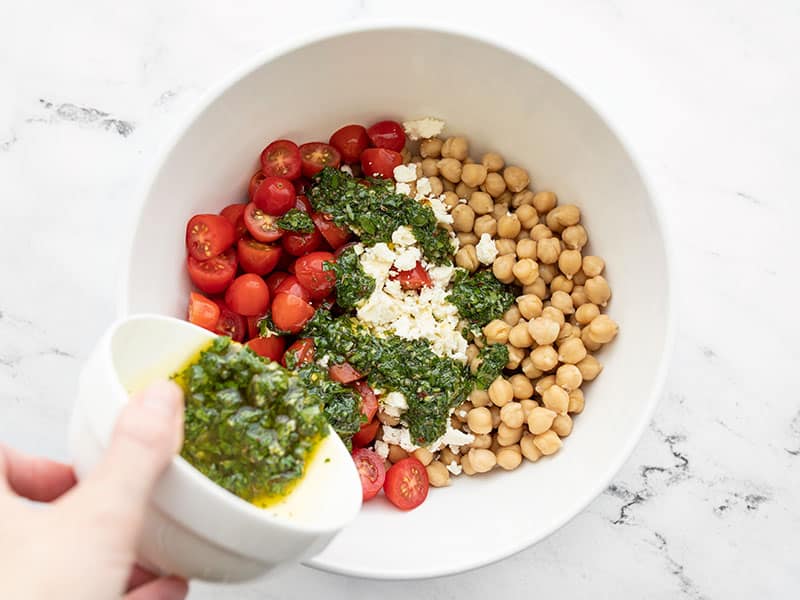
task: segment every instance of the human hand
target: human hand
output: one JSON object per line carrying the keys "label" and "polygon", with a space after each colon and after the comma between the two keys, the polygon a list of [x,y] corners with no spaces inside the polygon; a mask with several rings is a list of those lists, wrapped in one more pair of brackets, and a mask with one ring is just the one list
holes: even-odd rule
{"label": "human hand", "polygon": [[[182,392],[174,383],[161,382],[133,397],[120,414],[105,456],[95,470],[77,486],[72,467],[45,459],[30,457],[0,445],[0,598],[34,600],[105,600],[123,597],[127,600],[181,600],[187,595],[187,582],[177,577],[159,577],[135,566],[135,553],[148,501],[157,480],[181,445],[183,429]],[[50,503],[44,507],[24,502],[21,498]]]}

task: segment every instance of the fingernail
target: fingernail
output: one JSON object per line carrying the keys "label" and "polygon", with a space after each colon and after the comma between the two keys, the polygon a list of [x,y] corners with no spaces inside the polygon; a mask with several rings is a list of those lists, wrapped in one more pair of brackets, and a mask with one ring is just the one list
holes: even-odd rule
{"label": "fingernail", "polygon": [[145,390],[141,397],[141,402],[147,409],[155,411],[167,416],[175,416],[180,408],[182,403],[182,390],[175,383],[167,381],[160,381],[152,385]]}

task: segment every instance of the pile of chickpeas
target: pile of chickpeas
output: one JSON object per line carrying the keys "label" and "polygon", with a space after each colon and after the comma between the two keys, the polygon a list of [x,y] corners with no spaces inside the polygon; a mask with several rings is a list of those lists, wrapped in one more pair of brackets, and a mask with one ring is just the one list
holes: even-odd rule
{"label": "pile of chickpeas", "polygon": [[[573,426],[573,417],[584,409],[583,383],[596,379],[603,367],[593,354],[616,337],[619,326],[603,312],[611,296],[610,286],[603,275],[605,264],[601,257],[582,254],[589,240],[578,206],[559,203],[555,192],[531,190],[529,172],[517,166],[507,166],[502,156],[493,152],[485,153],[478,162],[469,157],[468,139],[460,137],[432,138],[420,141],[418,156],[404,149],[404,161],[418,164],[418,175],[429,178],[433,194],[443,194],[453,217],[452,229],[461,243],[454,262],[470,272],[490,268],[498,280],[520,289],[516,301],[501,318],[489,322],[466,351],[472,372],[480,366],[479,350],[485,345],[506,344],[509,356],[504,374],[493,381],[487,390],[474,390],[452,416],[452,427],[474,434],[475,442],[455,453],[447,446],[435,455],[423,447],[412,453],[426,466],[432,487],[448,486],[451,474],[446,465],[456,462],[467,476],[487,472],[497,467],[507,470],[517,469],[524,458],[533,462],[558,452]],[[483,233],[492,237],[499,253],[491,265],[480,264],[476,247]],[[409,455],[399,446],[390,445],[388,461],[393,463]],[[397,425],[395,419],[379,415],[386,424]]]}

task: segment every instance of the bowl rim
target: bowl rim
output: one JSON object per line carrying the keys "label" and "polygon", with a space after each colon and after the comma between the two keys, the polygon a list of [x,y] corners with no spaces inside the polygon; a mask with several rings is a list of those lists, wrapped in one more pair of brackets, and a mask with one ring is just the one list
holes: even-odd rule
{"label": "bowl rim", "polygon": [[461,25],[425,22],[420,18],[369,18],[311,29],[287,41],[258,52],[208,88],[191,108],[179,117],[171,133],[163,139],[135,192],[136,218],[128,228],[117,281],[118,317],[129,314],[127,283],[133,257],[133,242],[141,224],[144,205],[169,154],[198,119],[221,94],[264,65],[303,47],[339,37],[378,31],[419,31],[430,34],[457,37],[489,46],[520,59],[543,71],[583,101],[616,139],[640,178],[647,195],[664,251],[665,277],[665,297],[664,341],[659,365],[649,391],[644,397],[639,418],[621,449],[594,486],[588,489],[572,508],[550,524],[542,534],[521,542],[498,547],[491,555],[463,562],[458,567],[439,567],[434,565],[424,570],[416,569],[405,572],[364,572],[332,565],[314,558],[305,560],[304,564],[332,573],[363,578],[388,580],[424,579],[461,573],[498,562],[546,539],[578,515],[606,489],[616,475],[630,458],[652,419],[657,404],[663,393],[675,343],[676,327],[676,292],[677,280],[665,203],[656,192],[650,176],[635,153],[629,140],[592,98],[590,93],[579,86],[569,75],[533,56],[531,52],[493,32],[481,31]]}

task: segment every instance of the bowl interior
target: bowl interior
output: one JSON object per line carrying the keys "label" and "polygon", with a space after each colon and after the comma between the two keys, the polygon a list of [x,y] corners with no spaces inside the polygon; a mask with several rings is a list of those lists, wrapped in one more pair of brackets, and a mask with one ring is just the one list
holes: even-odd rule
{"label": "bowl interior", "polygon": [[[636,168],[621,143],[588,104],[547,72],[507,50],[461,35],[428,30],[399,28],[356,31],[320,39],[274,57],[225,86],[188,124],[157,168],[136,230],[123,296],[124,311],[185,315],[189,283],[184,271],[185,252],[183,237],[186,220],[196,212],[218,212],[224,205],[244,200],[249,175],[256,170],[258,153],[269,140],[285,137],[299,141],[324,140],[343,123],[436,116],[447,120],[446,134],[466,134],[473,158],[490,149],[530,171],[535,190],[555,190],[562,202],[580,205],[591,242],[588,250],[605,258],[613,297],[608,313],[622,325],[615,343],[598,355],[606,368],[598,379],[585,387],[586,407],[561,451],[553,457],[522,465],[517,471],[457,478],[449,488],[432,490],[426,503],[411,513],[396,512],[382,497],[366,505],[360,514],[311,564],[334,571],[371,577],[420,577],[455,572],[497,560],[543,538],[568,520],[602,490],[633,448],[651,412],[668,335],[668,273],[664,245],[653,203]],[[471,522],[480,506],[491,534],[477,543],[473,529],[454,525]],[[380,552],[364,552],[386,533],[392,544],[380,544]]]}

